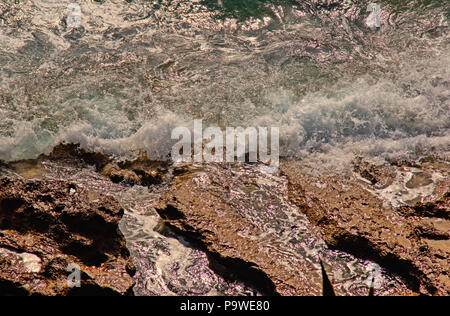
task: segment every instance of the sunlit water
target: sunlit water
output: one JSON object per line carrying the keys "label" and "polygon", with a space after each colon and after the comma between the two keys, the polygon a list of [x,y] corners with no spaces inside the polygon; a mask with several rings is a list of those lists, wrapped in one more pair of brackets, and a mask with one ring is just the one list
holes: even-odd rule
{"label": "sunlit water", "polygon": [[222,4],[211,1],[147,1],[88,3],[82,5],[82,27],[73,31],[62,23],[68,1],[44,1],[35,7],[30,4],[12,5],[13,1],[5,1],[13,7],[0,29],[0,116],[0,159],[7,160],[36,157],[61,142],[76,142],[87,148],[124,157],[145,150],[151,158],[165,159],[171,148],[170,132],[176,125],[190,126],[195,118],[205,119],[206,125],[233,126],[279,126],[281,134],[282,154],[322,160],[327,168],[344,167],[355,153],[384,158],[411,157],[431,152],[448,158],[450,121],[449,94],[448,5],[437,0],[428,6],[419,6],[420,1],[411,1],[410,7],[387,1],[382,3],[381,29],[374,30],[365,1],[243,1],[224,0]]}

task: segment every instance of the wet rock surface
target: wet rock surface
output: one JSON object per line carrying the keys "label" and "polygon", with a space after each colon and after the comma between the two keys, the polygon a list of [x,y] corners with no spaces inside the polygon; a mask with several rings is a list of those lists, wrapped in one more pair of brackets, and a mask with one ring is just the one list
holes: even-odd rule
{"label": "wet rock surface", "polygon": [[[122,234],[117,228],[124,211],[116,200],[82,188],[70,182],[62,181],[27,180],[2,177],[0,183],[0,292],[5,295],[131,295],[134,282],[132,276],[134,269]],[[80,266],[81,273],[81,287],[69,287],[67,281],[70,273],[67,269],[70,263]]]}
{"label": "wet rock surface", "polygon": [[[319,233],[302,213],[287,202],[287,189],[282,178],[261,173],[256,166],[241,166],[237,168],[211,165],[175,178],[170,189],[163,195],[155,207],[166,224],[209,255],[211,262],[217,272],[243,280],[251,284],[265,294],[296,295],[322,295],[322,280],[319,258],[324,261],[339,295],[367,295],[368,289],[367,279],[370,279],[369,263],[342,252],[330,250],[321,239]],[[379,295],[405,294],[409,292],[406,286],[398,279],[384,271],[379,275],[381,286],[377,287]]]}
{"label": "wet rock surface", "polygon": [[[281,168],[289,180],[289,199],[298,206],[303,213],[307,215],[312,224],[320,228],[324,240],[333,248],[348,252],[360,258],[366,258],[374,260],[390,270],[405,276],[413,285],[414,290],[425,294],[446,295],[450,292],[449,281],[448,220],[444,219],[449,210],[449,198],[448,165],[441,164],[441,171],[444,175],[436,186],[430,187],[429,196],[421,183],[421,191],[414,191],[415,186],[411,186],[411,173],[413,178],[419,174],[413,172],[417,167],[398,166],[398,174],[389,180],[390,185],[376,188],[377,181],[363,182],[353,181],[335,177],[323,178],[312,177],[302,170],[301,163],[293,161],[283,163]],[[413,205],[408,205],[401,196],[411,197],[415,193],[420,195],[413,198],[417,200]],[[363,178],[368,173],[362,171]],[[364,170],[359,167],[354,170]],[[433,182],[427,181],[428,186]]]}
{"label": "wet rock surface", "polygon": [[415,174],[414,172],[410,180],[406,183],[406,187],[409,188],[415,188],[423,186],[426,186],[432,183],[434,183],[433,182],[430,175],[426,173],[422,172],[416,172]]}
{"label": "wet rock surface", "polygon": [[131,185],[139,185],[148,186],[160,184],[166,181],[167,163],[163,162],[153,161],[147,158],[145,154],[135,159],[130,161],[114,162],[112,158],[104,154],[97,153],[84,150],[77,144],[60,144],[54,148],[49,155],[41,155],[39,159],[66,163],[71,162],[80,166],[80,162],[88,165],[92,165],[103,175],[111,179],[114,183],[118,183],[122,182]]}
{"label": "wet rock surface", "polygon": [[[133,293],[140,296],[149,295],[259,295],[258,291],[242,282],[230,280],[219,275],[211,269],[208,257],[203,251],[195,248],[180,236],[176,234],[161,223],[161,219],[152,206],[166,189],[166,185],[151,185],[147,188],[127,181],[113,181],[108,175],[104,175],[96,166],[110,163],[119,166],[135,165],[137,161],[127,162],[115,162],[100,155],[97,163],[89,158],[92,153],[75,150],[73,146],[59,146],[47,157],[43,157],[38,161],[22,161],[2,165],[1,172],[12,177],[20,176],[24,177],[37,176],[40,180],[51,181],[61,181],[73,183],[78,187],[101,196],[113,196],[124,209],[124,215],[120,221],[119,226],[126,239],[126,245],[131,254],[130,258],[135,266],[136,272],[133,277],[135,284],[133,288]],[[175,167],[171,172],[177,175],[185,174],[190,168]],[[141,160],[138,165],[153,165],[154,162]],[[170,172],[164,176],[170,177]]]}
{"label": "wet rock surface", "polygon": [[[444,295],[448,294],[449,220],[443,214],[448,211],[448,189],[447,164],[438,162],[401,165],[376,165],[356,158],[353,178],[315,177],[304,170],[301,161],[283,160],[280,174],[267,174],[260,164],[221,165],[217,164],[187,166],[156,163],[144,158],[127,162],[94,155],[71,146],[63,146],[35,161],[23,161],[3,165],[2,171],[5,176],[21,175],[29,180],[2,177],[0,198],[1,212],[0,259],[3,266],[1,287],[10,294],[84,294],[67,288],[67,263],[78,263],[83,271],[83,290],[93,294],[176,295],[322,295],[321,259],[337,295],[368,295],[369,287],[375,285],[375,295],[406,295],[415,293]],[[117,181],[104,171],[109,166],[118,173],[139,170],[157,170],[161,182],[150,182]],[[433,182],[418,188],[410,188],[406,185],[413,175],[421,172],[429,174]],[[97,230],[86,229],[98,221]],[[427,204],[428,213],[418,212]],[[117,224],[124,235],[117,231]]]}

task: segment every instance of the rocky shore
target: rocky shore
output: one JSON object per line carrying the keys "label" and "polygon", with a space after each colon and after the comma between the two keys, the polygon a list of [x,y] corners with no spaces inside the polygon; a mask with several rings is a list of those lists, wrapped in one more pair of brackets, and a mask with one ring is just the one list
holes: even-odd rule
{"label": "rocky shore", "polygon": [[[134,268],[122,234],[118,229],[118,224],[123,214],[123,210],[113,198],[102,196],[95,192],[85,190],[70,182],[15,179],[4,177],[0,177],[0,294],[5,295],[128,295],[132,294]],[[67,280],[69,275],[68,268],[71,263],[80,266],[81,287],[69,287]]]}
{"label": "rocky shore", "polygon": [[[159,276],[157,258],[161,250],[168,255],[168,266],[177,263],[177,257],[160,243],[146,245],[146,228],[136,226],[140,218],[153,217],[150,229],[163,240],[178,239],[182,248],[194,249],[205,258],[197,269],[212,269],[207,275],[226,287],[239,282],[257,293],[269,295],[322,295],[321,261],[338,295],[368,295],[374,273],[371,269],[377,267],[375,295],[448,295],[450,290],[449,277],[449,164],[429,158],[416,163],[406,163],[377,165],[357,158],[350,176],[313,176],[302,167],[301,161],[283,160],[278,174],[266,175],[258,164],[227,165],[220,164],[177,166],[149,161],[144,157],[130,162],[117,162],[103,155],[86,152],[73,145],[58,146],[49,156],[42,156],[37,160],[12,163],[3,166],[0,181],[0,290],[2,294],[43,295],[78,295],[89,294],[110,295],[151,294]],[[54,179],[48,175],[55,172],[49,165],[60,166],[79,165],[80,170],[86,170],[114,188],[88,188],[74,179]],[[119,193],[134,187],[150,193],[155,197],[143,204],[144,212],[138,216],[129,212],[124,218],[123,199]],[[82,287],[68,288],[66,267],[71,263],[79,265],[82,272]],[[119,228],[120,220],[124,234],[132,239],[132,230],[142,237],[136,241],[126,240]],[[172,283],[185,278],[179,272],[170,276]],[[230,288],[227,293],[238,293]]]}
{"label": "rocky shore", "polygon": [[[309,219],[313,225],[318,226],[324,239],[330,247],[351,253],[359,257],[375,260],[392,271],[396,272],[412,282],[414,291],[425,294],[436,295],[448,295],[450,290],[449,262],[450,244],[450,224],[448,220],[450,195],[449,188],[448,165],[420,165],[415,167],[422,172],[412,172],[409,178],[396,193],[400,196],[409,194],[407,190],[422,188],[421,193],[426,192],[424,188],[432,183],[430,173],[438,171],[447,176],[441,180],[430,195],[425,197],[419,193],[415,201],[410,201],[396,209],[388,206],[379,198],[368,190],[376,191],[392,187],[399,176],[395,174],[396,169],[391,166],[391,172],[366,164],[365,166],[357,165],[355,167],[362,177],[371,180],[370,184],[362,181],[358,182],[340,179],[336,177],[324,178],[311,177],[302,172],[300,163],[291,161],[283,164],[282,169],[289,179],[289,197]],[[406,173],[409,166],[398,166],[397,168]],[[430,180],[428,181],[418,181],[418,175]]]}
{"label": "rocky shore", "polygon": [[[448,37],[449,3],[444,1],[380,1],[379,9],[371,0],[239,0],[160,0],[31,1],[1,0],[0,5],[0,295],[322,295],[325,273],[337,295],[450,295],[449,246],[450,83]],[[280,154],[283,158],[278,174],[266,174],[261,164],[175,165],[169,162],[172,133],[176,127],[192,127],[193,120],[202,118],[205,127],[280,127]],[[70,265],[80,267],[81,287],[70,287],[67,282]]]}

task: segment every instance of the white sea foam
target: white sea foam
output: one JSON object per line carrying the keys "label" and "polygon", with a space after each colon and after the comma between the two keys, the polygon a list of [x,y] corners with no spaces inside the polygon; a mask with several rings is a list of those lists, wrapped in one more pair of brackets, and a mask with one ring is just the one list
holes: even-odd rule
{"label": "white sea foam", "polygon": [[[36,131],[32,122],[17,122],[13,136],[6,136],[0,137],[0,158],[7,161],[13,160],[34,158],[41,153],[48,154],[54,146],[60,143],[73,143],[78,144],[85,149],[109,154],[124,158],[130,158],[145,150],[150,157],[156,159],[166,159],[172,145],[171,134],[172,129],[180,125],[188,125],[185,121],[175,114],[168,112],[157,117],[154,121],[144,122],[140,128],[136,132],[124,137],[114,137],[111,134],[119,134],[121,122],[114,121],[112,120],[108,122],[109,126],[102,129],[101,125],[107,122],[100,122],[76,121],[65,127],[60,128],[56,133],[44,130],[40,130]],[[112,130],[110,135],[107,131],[108,128]],[[113,130],[115,126],[118,130]]]}
{"label": "white sea foam", "polygon": [[281,136],[281,153],[286,156],[300,156],[313,168],[336,170],[348,167],[348,163],[357,155],[387,159],[412,158],[428,154],[436,154],[445,159],[449,159],[450,147],[450,103],[449,84],[450,72],[448,68],[440,65],[450,64],[450,59],[448,54],[434,60],[412,66],[406,65],[401,75],[394,79],[382,79],[375,81],[370,78],[362,78],[344,88],[337,91],[331,96],[320,92],[308,94],[301,100],[295,100],[293,94],[288,91],[269,94],[268,99],[273,105],[270,114],[258,118],[255,124],[264,126],[279,125]]}
{"label": "white sea foam", "polygon": [[[450,55],[444,52],[439,58],[406,64],[402,72],[383,79],[365,77],[337,89],[332,94],[321,91],[309,94],[298,100],[291,91],[267,92],[266,101],[267,106],[257,107],[257,115],[243,115],[240,126],[275,126],[280,128],[280,151],[282,156],[295,156],[303,158],[309,167],[335,170],[346,168],[355,155],[361,155],[385,159],[406,158],[432,153],[448,159],[450,150],[450,108],[449,87],[450,69],[441,66],[450,64]],[[157,108],[151,110],[151,115],[143,115],[146,109],[142,102],[131,102],[125,98],[109,96],[84,98],[71,96],[54,108],[39,107],[2,109],[3,120],[0,125],[0,159],[9,160],[33,158],[42,153],[48,153],[56,144],[64,142],[78,143],[85,149],[103,152],[127,159],[141,151],[146,151],[148,156],[155,159],[166,159],[172,145],[171,130],[177,126],[191,126],[193,119],[184,113],[181,105],[179,113]],[[206,104],[202,106],[214,110],[214,104]]]}
{"label": "white sea foam", "polygon": [[76,143],[89,150],[98,151],[124,158],[130,158],[144,151],[151,159],[163,160],[167,159],[172,147],[171,133],[174,128],[180,125],[189,125],[186,121],[179,116],[170,112],[157,116],[154,121],[148,122],[144,122],[137,132],[127,137],[117,138],[112,139],[95,136],[95,131],[91,125],[83,124],[72,126],[60,136],[60,142]]}

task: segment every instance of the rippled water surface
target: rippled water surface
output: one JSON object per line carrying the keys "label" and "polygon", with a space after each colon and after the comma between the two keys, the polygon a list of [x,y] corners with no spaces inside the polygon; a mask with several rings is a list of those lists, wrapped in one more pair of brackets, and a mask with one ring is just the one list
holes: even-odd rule
{"label": "rippled water surface", "polygon": [[4,1],[0,6],[2,23],[0,27],[0,115],[0,158],[10,160],[35,157],[39,153],[50,151],[55,144],[65,141],[81,143],[83,147],[128,157],[143,149],[153,158],[164,158],[170,150],[170,132],[175,125],[191,125],[194,118],[203,118],[208,125],[231,126],[280,126],[283,154],[323,160],[328,167],[343,166],[357,152],[373,157],[392,158],[432,151],[448,158],[449,132],[449,95],[448,3],[439,1],[382,1],[381,6],[381,27],[377,31],[370,19],[366,1],[251,1],[206,1],[129,1],[81,2],[82,20],[80,29],[68,28],[64,19],[69,1]]}

